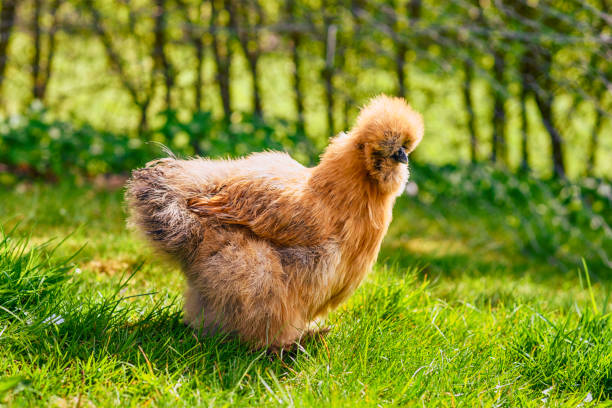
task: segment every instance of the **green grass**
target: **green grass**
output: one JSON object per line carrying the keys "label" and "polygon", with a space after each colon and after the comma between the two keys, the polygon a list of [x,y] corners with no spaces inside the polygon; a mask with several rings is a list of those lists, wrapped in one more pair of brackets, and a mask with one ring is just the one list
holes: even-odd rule
{"label": "green grass", "polygon": [[280,360],[252,352],[231,338],[197,338],[181,321],[181,294],[184,281],[177,268],[158,259],[137,237],[125,230],[122,191],[109,191],[89,186],[25,184],[0,192],[0,221],[5,229],[0,238],[0,400],[11,406],[329,406],[570,406],[611,405],[606,401],[612,397],[612,331],[610,325],[610,273],[595,259],[585,259],[591,273],[571,256],[554,263],[549,257],[519,245],[515,229],[505,226],[507,217],[521,214],[491,202],[488,207],[481,205],[487,200],[461,200],[451,193],[429,189],[422,181],[418,197],[400,197],[395,209],[395,217],[374,271],[350,300],[330,316],[331,334]]}

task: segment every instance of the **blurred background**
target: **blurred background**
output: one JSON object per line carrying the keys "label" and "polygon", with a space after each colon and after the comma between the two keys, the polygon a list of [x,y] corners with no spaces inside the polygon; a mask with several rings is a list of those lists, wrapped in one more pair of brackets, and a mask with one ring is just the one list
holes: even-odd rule
{"label": "blurred background", "polygon": [[349,128],[362,104],[379,92],[404,96],[426,117],[427,136],[415,155],[417,161],[438,164],[466,162],[494,162],[511,170],[530,169],[539,177],[612,176],[612,62],[611,0],[573,1],[503,0],[403,0],[388,2],[371,0],[333,1],[289,0],[2,0],[0,11],[0,136],[0,161],[5,172],[57,179],[68,173],[92,174],[127,171],[153,154],[144,142],[161,142],[180,154],[240,154],[264,148],[287,149],[305,163],[313,163],[330,135]]}
{"label": "blurred background", "polygon": [[235,156],[266,149],[286,150],[305,165],[315,164],[329,137],[351,126],[361,105],[379,92],[403,96],[425,116],[426,136],[412,158],[414,181],[408,192],[442,231],[453,216],[467,237],[466,219],[484,220],[491,229],[480,233],[484,246],[495,229],[503,229],[504,243],[512,242],[518,252],[539,255],[545,264],[576,266],[585,257],[596,272],[609,274],[612,267],[612,186],[612,5],[610,0],[567,1],[537,0],[401,0],[390,2],[371,0],[331,1],[295,0],[1,0],[0,11],[0,184],[5,191],[17,191],[24,182],[65,182],[88,187],[92,182],[120,187],[130,170],[164,154],[161,143],[179,155]]}

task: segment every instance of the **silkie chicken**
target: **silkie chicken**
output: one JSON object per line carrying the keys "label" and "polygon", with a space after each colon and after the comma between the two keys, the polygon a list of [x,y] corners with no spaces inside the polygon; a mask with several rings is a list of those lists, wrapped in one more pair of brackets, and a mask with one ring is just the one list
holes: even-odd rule
{"label": "silkie chicken", "polygon": [[184,160],[166,158],[151,162],[146,167],[133,172],[127,186],[126,198],[130,212],[130,224],[142,231],[154,247],[178,261],[187,279],[184,312],[185,322],[202,334],[223,333],[234,334],[255,348],[283,349],[293,347],[304,335],[316,333],[313,323],[320,321],[355,290],[374,263],[391,219],[394,200],[402,192],[408,177],[408,155],[421,141],[424,130],[422,117],[401,98],[380,96],[371,100],[361,111],[353,129],[332,139],[316,167],[306,168],[285,153],[273,152],[255,153],[237,160],[214,160],[199,158]]}

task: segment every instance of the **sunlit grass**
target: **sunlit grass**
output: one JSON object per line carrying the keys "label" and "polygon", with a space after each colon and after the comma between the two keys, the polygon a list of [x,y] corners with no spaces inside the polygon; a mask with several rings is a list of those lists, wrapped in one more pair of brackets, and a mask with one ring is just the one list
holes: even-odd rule
{"label": "sunlit grass", "polygon": [[[522,253],[508,231],[484,212],[473,210],[471,218],[455,203],[435,202],[427,206],[415,198],[401,197],[396,207],[395,218],[374,271],[353,297],[330,316],[331,334],[280,360],[250,351],[232,338],[197,338],[181,321],[182,276],[176,267],[155,257],[139,238],[125,229],[121,191],[104,191],[82,186],[33,184],[0,193],[0,216],[5,232],[17,227],[0,245],[0,397],[11,406],[280,406],[543,406],[575,406],[612,398],[612,335],[607,274],[588,283],[583,265],[560,269],[540,257]],[[56,250],[54,244],[66,239]]]}

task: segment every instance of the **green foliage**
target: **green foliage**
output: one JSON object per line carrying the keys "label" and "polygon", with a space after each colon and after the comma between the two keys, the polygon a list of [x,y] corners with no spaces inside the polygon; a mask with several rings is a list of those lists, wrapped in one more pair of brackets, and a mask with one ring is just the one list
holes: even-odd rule
{"label": "green foliage", "polygon": [[444,205],[448,207],[457,206],[473,213],[472,216],[484,216],[496,220],[497,226],[506,230],[521,250],[566,268],[575,268],[583,257],[587,259],[598,277],[600,273],[609,276],[612,266],[610,255],[612,247],[612,185],[607,180],[588,178],[575,182],[536,179],[528,173],[513,174],[506,170],[483,165],[465,167],[449,166],[418,166],[415,171],[415,178],[422,192],[419,196],[423,205]]}
{"label": "green foliage", "polygon": [[[160,133],[155,139],[186,153],[237,154],[255,149],[280,147],[301,152],[303,162],[313,156],[309,146],[281,135],[269,146],[258,141],[266,138],[266,128],[244,114],[245,126],[262,130],[262,136],[244,135],[215,119],[225,114],[224,122],[236,124],[242,112],[253,112],[259,103],[265,122],[290,136],[295,134],[293,123],[286,132],[276,118],[300,121],[310,138],[321,144],[333,133],[351,127],[360,106],[378,92],[405,96],[425,118],[427,134],[416,155],[435,164],[491,158],[494,145],[500,148],[495,157],[513,170],[526,163],[543,177],[551,174],[553,159],[561,172],[574,179],[585,174],[610,176],[611,93],[606,90],[612,73],[608,59],[610,30],[608,1],[573,2],[520,0],[511,3],[451,1],[402,1],[363,0],[357,3],[300,1],[236,1],[220,4],[208,1],[40,0],[33,3],[19,2],[17,27],[4,20],[7,47],[0,50],[0,60],[6,61],[6,72],[2,72],[2,115],[25,112],[32,100],[42,100],[54,116],[68,122],[90,124],[94,129],[129,134],[118,138],[150,141],[151,131]],[[48,153],[23,152],[24,157],[13,157],[4,164],[20,163],[23,171],[61,170],[61,165],[48,166]],[[105,157],[87,161],[89,173],[123,168]],[[107,143],[119,151],[117,162],[133,157],[123,142]],[[217,136],[199,139],[200,128],[214,130]],[[66,157],[75,160],[82,154],[67,149]],[[75,166],[85,168],[82,159]]]}
{"label": "green foliage", "polygon": [[212,157],[244,155],[251,152],[269,149],[291,151],[299,160],[311,164],[316,154],[312,144],[292,123],[282,120],[265,121],[250,114],[235,114],[232,122],[214,118],[211,112],[198,111],[188,121],[180,121],[175,111],[163,111],[163,122],[159,127],[138,138],[106,131],[99,131],[88,125],[77,126],[71,123],[52,119],[42,106],[33,105],[25,115],[12,116],[0,122],[0,161],[10,173],[22,176],[51,180],[111,173],[126,173],[163,154],[160,143],[179,156],[190,156],[196,154]]}
{"label": "green foliage", "polygon": [[92,176],[97,174],[126,172],[145,163],[151,155],[152,149],[143,144],[141,140],[123,135],[97,130],[88,125],[77,126],[71,123],[52,119],[41,105],[33,105],[24,116],[14,115],[0,122],[0,161],[16,174],[32,177],[42,177],[51,180],[78,175]]}
{"label": "green foliage", "polygon": [[211,111],[199,111],[194,113],[188,121],[180,121],[176,111],[162,111],[163,124],[157,129],[153,131],[153,139],[170,147],[173,152],[183,156],[197,154],[209,157],[237,157],[256,151],[270,150],[287,151],[303,162],[312,163],[317,154],[312,144],[304,133],[299,130],[295,123],[280,119],[274,119],[264,120],[257,116],[247,113],[242,114],[237,112],[232,115],[231,121],[215,118]]}

